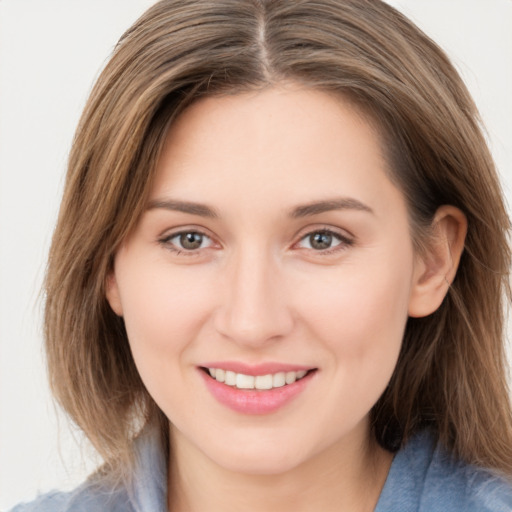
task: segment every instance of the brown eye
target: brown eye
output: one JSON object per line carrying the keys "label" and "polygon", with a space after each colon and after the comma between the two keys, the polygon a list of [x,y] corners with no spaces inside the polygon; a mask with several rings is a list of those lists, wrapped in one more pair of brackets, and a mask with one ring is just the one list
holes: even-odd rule
{"label": "brown eye", "polygon": [[332,245],[333,241],[333,237],[330,233],[324,232],[317,232],[309,235],[309,243],[311,248],[317,250],[322,250],[329,249]]}
{"label": "brown eye", "polygon": [[188,250],[193,250],[198,249],[202,246],[203,240],[203,235],[199,233],[195,232],[187,232],[179,235],[179,243],[183,249]]}
{"label": "brown eye", "polygon": [[312,231],[301,238],[298,244],[298,247],[312,251],[318,252],[320,254],[329,254],[333,251],[345,249],[353,244],[353,240],[329,229],[321,229],[316,231]]}
{"label": "brown eye", "polygon": [[211,238],[205,234],[197,231],[183,231],[166,236],[159,241],[166,248],[176,253],[180,254],[180,253],[192,255],[198,254],[200,250],[212,247],[214,244]]}

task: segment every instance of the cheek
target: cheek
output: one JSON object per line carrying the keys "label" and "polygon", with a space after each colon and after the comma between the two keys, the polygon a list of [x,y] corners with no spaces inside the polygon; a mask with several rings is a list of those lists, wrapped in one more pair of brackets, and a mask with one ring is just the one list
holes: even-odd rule
{"label": "cheek", "polygon": [[190,372],[185,371],[190,363],[188,356],[197,339],[206,319],[211,301],[212,286],[204,286],[204,279],[192,279],[186,269],[175,269],[159,262],[146,266],[150,271],[128,265],[124,267],[119,266],[122,273],[119,280],[122,284],[120,291],[123,308],[123,315],[132,355],[140,376],[148,392],[164,412],[187,410],[190,406],[188,395],[185,391],[190,384]]}
{"label": "cheek", "polygon": [[206,300],[205,295],[209,287],[204,285],[204,280],[200,278],[190,279],[189,274],[185,271],[174,269],[169,265],[159,262],[145,266],[151,271],[126,266],[120,274],[120,294],[123,307],[123,314],[127,328],[134,340],[143,340],[148,344],[157,344],[162,341],[166,347],[172,339],[178,337],[172,336],[173,332],[178,333],[189,328],[200,321]]}
{"label": "cheek", "polygon": [[193,344],[204,324],[211,302],[212,286],[205,286],[204,279],[191,279],[187,269],[176,270],[162,262],[155,262],[142,268],[130,264],[118,266],[119,270],[120,295],[123,309],[123,315],[130,346],[136,365],[143,380],[151,393],[154,383],[163,376],[168,379],[180,372],[181,363],[187,348]]}
{"label": "cheek", "polygon": [[[324,370],[330,381],[330,392],[318,402],[318,411],[329,411],[323,420],[335,424],[341,424],[350,427],[367,415],[387,386],[397,363],[407,319],[407,309],[409,285],[393,271],[388,273],[374,272],[367,267],[365,275],[357,273],[355,268],[343,276],[343,285],[329,289],[328,293],[309,293],[308,321],[309,335],[320,341],[329,357]],[[333,411],[332,403],[338,404]],[[320,401],[325,400],[324,407]]]}
{"label": "cheek", "polygon": [[[315,337],[323,342],[336,360],[338,367],[351,373],[360,382],[378,375],[385,376],[392,373],[398,356],[408,315],[408,306],[412,276],[412,253],[404,252],[402,258],[383,255],[341,267],[337,272],[307,290],[307,295],[303,292],[304,301],[301,307],[307,314],[309,329],[315,333]],[[386,254],[397,255],[391,251]]]}

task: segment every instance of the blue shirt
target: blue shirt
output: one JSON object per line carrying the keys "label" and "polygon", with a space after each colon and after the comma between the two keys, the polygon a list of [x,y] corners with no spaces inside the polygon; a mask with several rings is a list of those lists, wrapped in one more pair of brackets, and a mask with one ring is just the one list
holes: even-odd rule
{"label": "blue shirt", "polygon": [[[434,444],[430,435],[424,431],[409,441],[395,456],[376,508],[376,512],[512,512],[512,485],[484,470],[455,461],[443,448]],[[155,431],[147,430],[136,443],[136,460],[133,484],[130,488],[120,487],[113,489],[100,481],[89,480],[70,493],[54,492],[43,495],[33,502],[16,506],[11,512],[166,512],[167,471],[164,454],[160,448]]]}

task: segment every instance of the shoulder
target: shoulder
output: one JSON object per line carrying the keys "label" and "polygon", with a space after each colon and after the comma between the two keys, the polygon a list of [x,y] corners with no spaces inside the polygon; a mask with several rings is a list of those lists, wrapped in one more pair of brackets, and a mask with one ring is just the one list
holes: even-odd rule
{"label": "shoulder", "polygon": [[[497,474],[485,469],[466,464],[453,458],[443,448],[438,446],[434,451],[425,482],[423,498],[424,510],[465,510],[469,512],[499,512],[512,511],[512,484]],[[451,508],[447,508],[448,503]]]}
{"label": "shoulder", "polygon": [[67,492],[62,492],[54,491],[40,496],[31,502],[17,505],[9,512],[132,512],[133,510],[126,492],[121,489],[109,489],[104,486],[95,483],[89,480],[73,491]]}
{"label": "shoulder", "polygon": [[469,465],[455,459],[441,446],[435,444],[432,438],[426,431],[412,438],[396,455],[392,465],[376,512],[383,512],[391,510],[398,512],[452,512],[463,510],[467,512],[501,512],[512,511],[512,485],[499,476],[484,469]]}
{"label": "shoulder", "polygon": [[112,479],[99,472],[93,475],[89,479],[72,492],[52,492],[41,496],[32,502],[18,505],[9,512],[132,512],[144,510],[150,510],[154,512],[161,512],[165,510],[167,487],[167,467],[165,453],[158,428],[154,425],[148,425],[134,441],[134,464],[130,479],[126,482],[121,479],[112,484]]}

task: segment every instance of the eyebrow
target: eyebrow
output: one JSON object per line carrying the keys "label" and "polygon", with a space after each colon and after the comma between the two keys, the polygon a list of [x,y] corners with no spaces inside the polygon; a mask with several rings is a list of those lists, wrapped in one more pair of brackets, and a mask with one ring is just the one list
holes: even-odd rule
{"label": "eyebrow", "polygon": [[335,210],[354,210],[368,212],[374,214],[373,210],[368,206],[356,199],[343,197],[341,198],[337,198],[311,202],[305,205],[297,206],[291,210],[290,215],[293,218],[301,218]]}
{"label": "eyebrow", "polygon": [[[297,206],[290,210],[289,216],[293,218],[301,218],[315,215],[334,210],[354,210],[374,213],[372,209],[357,199],[351,198],[335,198],[326,200],[316,201],[303,205]],[[219,216],[215,209],[204,204],[193,202],[168,199],[157,199],[149,202],[147,209],[164,209],[172,211],[176,211],[209,218],[218,218]]]}
{"label": "eyebrow", "polygon": [[150,201],[147,208],[148,210],[155,209],[164,209],[172,211],[177,211],[203,217],[214,218],[218,218],[218,213],[212,208],[204,204],[186,201],[168,199],[162,200],[157,199]]}

